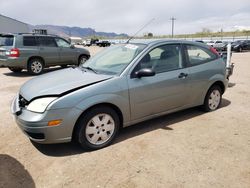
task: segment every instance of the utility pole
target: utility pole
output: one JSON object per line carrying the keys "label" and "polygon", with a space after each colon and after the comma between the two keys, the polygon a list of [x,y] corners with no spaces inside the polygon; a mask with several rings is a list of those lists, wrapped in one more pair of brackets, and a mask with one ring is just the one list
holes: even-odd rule
{"label": "utility pole", "polygon": [[173,17],[170,18],[170,19],[172,22],[172,39],[174,36],[174,21],[177,19]]}

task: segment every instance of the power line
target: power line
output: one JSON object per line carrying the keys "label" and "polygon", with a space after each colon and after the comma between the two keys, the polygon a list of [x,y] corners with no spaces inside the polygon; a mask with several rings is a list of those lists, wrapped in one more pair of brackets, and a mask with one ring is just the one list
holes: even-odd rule
{"label": "power line", "polygon": [[173,17],[170,18],[170,19],[172,22],[172,39],[174,36],[174,21],[177,19]]}

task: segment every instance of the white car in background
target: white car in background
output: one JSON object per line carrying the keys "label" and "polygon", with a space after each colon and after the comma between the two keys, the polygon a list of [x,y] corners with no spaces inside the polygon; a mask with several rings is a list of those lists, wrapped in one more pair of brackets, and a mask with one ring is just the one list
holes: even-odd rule
{"label": "white car in background", "polygon": [[215,49],[219,51],[223,51],[227,49],[226,48],[227,43],[224,42],[219,40],[215,40],[217,41],[210,41],[206,43],[208,45],[215,48]]}

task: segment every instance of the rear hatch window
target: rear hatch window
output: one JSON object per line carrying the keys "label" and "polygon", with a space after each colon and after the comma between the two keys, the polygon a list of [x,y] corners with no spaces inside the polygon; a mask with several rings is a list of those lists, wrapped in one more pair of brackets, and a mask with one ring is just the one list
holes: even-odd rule
{"label": "rear hatch window", "polygon": [[7,58],[6,53],[6,51],[12,48],[13,46],[14,40],[14,36],[12,35],[6,35],[0,34],[0,59],[5,59]]}
{"label": "rear hatch window", "polygon": [[5,46],[13,46],[14,38],[14,36],[12,35],[0,35],[0,47]]}

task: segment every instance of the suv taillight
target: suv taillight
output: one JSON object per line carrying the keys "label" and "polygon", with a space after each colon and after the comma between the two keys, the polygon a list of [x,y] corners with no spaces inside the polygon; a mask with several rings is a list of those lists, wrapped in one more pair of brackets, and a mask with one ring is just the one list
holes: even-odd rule
{"label": "suv taillight", "polygon": [[215,48],[211,47],[210,46],[210,51],[216,55],[219,56],[219,54]]}
{"label": "suv taillight", "polygon": [[19,57],[20,56],[20,52],[18,48],[13,48],[9,51],[8,56],[13,57]]}

